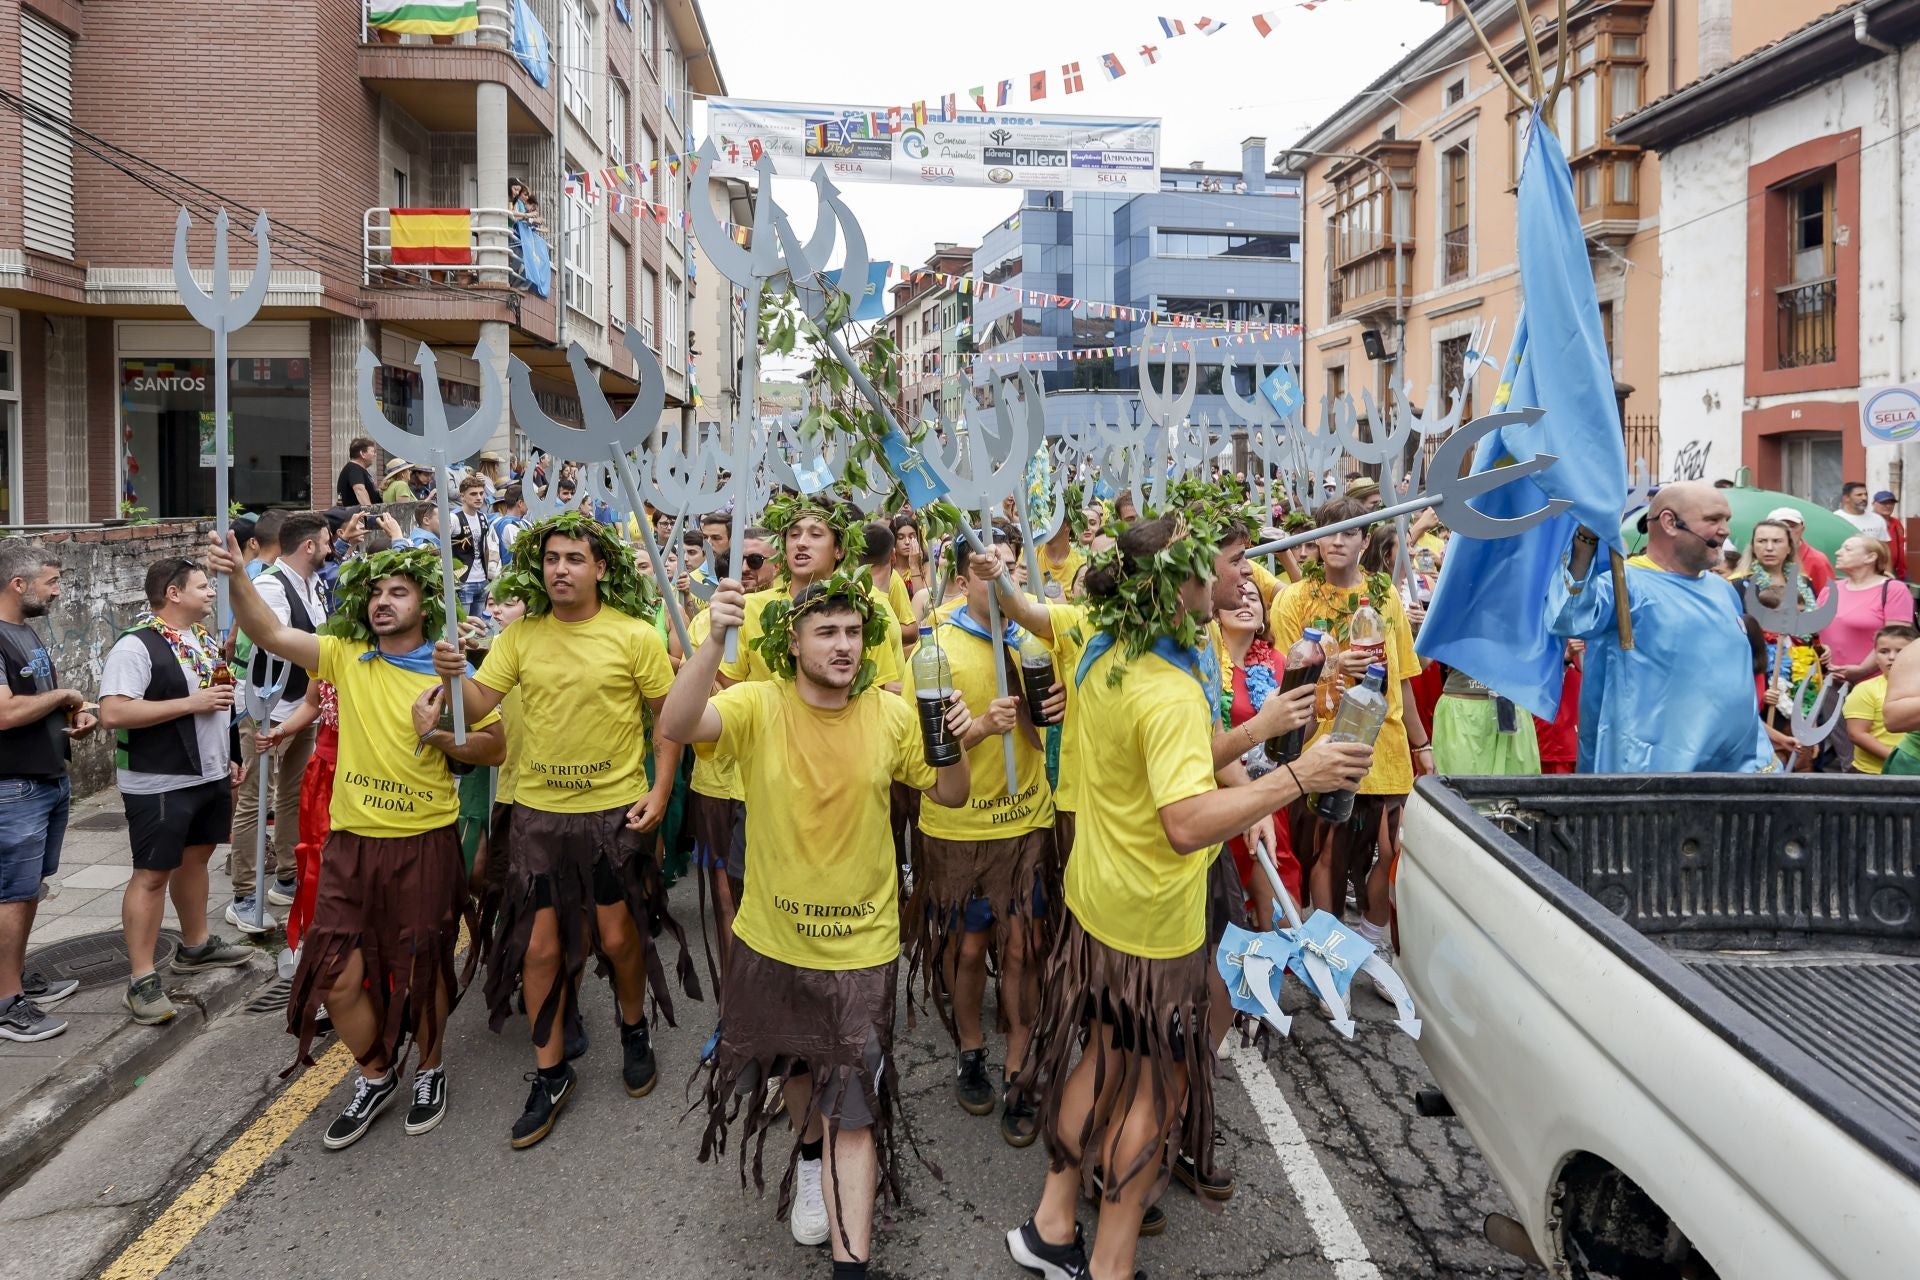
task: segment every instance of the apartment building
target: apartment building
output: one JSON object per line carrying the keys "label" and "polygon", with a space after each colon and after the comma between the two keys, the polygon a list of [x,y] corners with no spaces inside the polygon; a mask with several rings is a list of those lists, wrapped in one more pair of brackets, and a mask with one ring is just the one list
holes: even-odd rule
{"label": "apartment building", "polygon": [[[748,318],[744,306],[745,291],[718,272],[694,236],[692,240],[693,264],[690,279],[698,282],[692,324],[691,350],[697,373],[698,402],[694,414],[703,432],[732,421],[739,412],[753,412],[751,400],[741,383],[746,342],[757,339],[757,318]],[[703,192],[719,222],[751,227],[755,195],[742,180],[695,177],[694,187]]]}
{"label": "apartment building", "polygon": [[[1299,141],[1288,162],[1304,178],[1304,388],[1310,405],[1343,394],[1384,404],[1397,395],[1396,380],[1423,403],[1430,388],[1462,395],[1469,414],[1486,411],[1521,303],[1516,259],[1515,202],[1526,112],[1512,98],[1463,17],[1457,15]],[[1568,80],[1550,120],[1571,165],[1630,456],[1665,468],[1659,365],[1662,265],[1661,160],[1615,133],[1614,122],[1676,88],[1781,35],[1832,5],[1815,0],[1571,0],[1563,33],[1555,0],[1482,0],[1471,7],[1508,73],[1524,88],[1532,85],[1521,21],[1530,23],[1549,69],[1567,46]],[[1488,353],[1487,375],[1468,383],[1472,349]]]}
{"label": "apartment building", "polygon": [[958,402],[956,378],[971,347],[962,329],[970,330],[972,313],[971,290],[961,291],[957,281],[970,272],[974,248],[941,241],[921,266],[904,269],[902,279],[890,289],[891,307],[876,328],[889,334],[900,354],[900,398],[895,410],[911,422],[928,418]]}
{"label": "apartment building", "polygon": [[[213,509],[211,338],[182,307],[171,272],[174,219],[183,203],[195,212],[188,250],[204,284],[213,258],[212,211],[234,212],[229,249],[236,292],[252,278],[252,209],[271,216],[272,272],[263,307],[230,344],[234,499],[248,507],[327,505],[348,439],[359,433],[357,360],[363,347],[375,353],[374,391],[389,419],[414,425],[424,393],[418,348],[433,345],[437,390],[453,421],[479,400],[481,344],[503,376],[508,353],[527,361],[549,414],[580,420],[565,345],[580,342],[617,405],[637,390],[624,328],[647,319],[669,378],[669,424],[686,417],[690,238],[678,225],[690,175],[684,167],[644,191],[671,209],[665,225],[565,188],[564,174],[683,152],[692,93],[723,90],[696,0],[476,0],[472,29],[440,37],[372,27],[362,4],[90,6],[67,0],[0,0],[0,63],[0,470],[0,524],[79,524],[125,516],[207,516]],[[434,210],[429,251],[393,246],[396,219],[408,242],[408,210]],[[514,447],[504,423],[494,447]]]}

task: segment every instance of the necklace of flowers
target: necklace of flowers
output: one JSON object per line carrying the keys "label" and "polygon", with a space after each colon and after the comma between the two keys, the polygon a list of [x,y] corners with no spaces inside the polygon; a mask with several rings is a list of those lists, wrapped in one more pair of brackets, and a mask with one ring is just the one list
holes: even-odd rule
{"label": "necklace of flowers", "polygon": [[[1276,656],[1273,649],[1265,640],[1257,638],[1252,641],[1242,661],[1234,665],[1243,671],[1250,705],[1257,715],[1269,697],[1278,690],[1279,684],[1273,665]],[[1220,725],[1230,726],[1233,697],[1232,683],[1229,679],[1223,682],[1220,710]]]}
{"label": "necklace of flowers", "polygon": [[142,611],[134,620],[130,630],[151,629],[160,633],[178,657],[189,665],[197,677],[197,687],[204,688],[209,686],[215,669],[218,648],[206,626],[196,622],[187,629],[196,643],[190,644],[181,630],[172,626],[150,611]]}

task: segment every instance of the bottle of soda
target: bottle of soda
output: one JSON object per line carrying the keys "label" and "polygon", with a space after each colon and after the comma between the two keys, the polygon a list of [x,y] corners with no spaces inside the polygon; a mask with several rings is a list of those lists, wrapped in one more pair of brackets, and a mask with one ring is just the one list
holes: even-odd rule
{"label": "bottle of soda", "polygon": [[[1278,695],[1283,695],[1308,683],[1317,682],[1328,659],[1323,632],[1313,627],[1303,629],[1302,637],[1287,652]],[[1265,746],[1266,754],[1276,765],[1288,763],[1297,758],[1304,748],[1308,726],[1302,725],[1267,740]]]}
{"label": "bottle of soda", "polygon": [[933,639],[933,628],[923,625],[910,664],[923,737],[924,756],[929,767],[939,768],[959,763],[965,757],[961,745],[946,725],[946,717],[955,696],[952,672],[945,652]]}
{"label": "bottle of soda", "polygon": [[1386,636],[1384,622],[1367,595],[1362,595],[1356,610],[1350,619],[1348,649],[1365,654],[1369,665],[1384,663]]}
{"label": "bottle of soda", "polygon": [[[1361,683],[1347,690],[1343,697],[1329,734],[1330,740],[1337,742],[1358,742],[1373,745],[1388,715],[1388,705],[1384,687],[1387,676],[1386,665],[1376,663],[1369,667]],[[1310,808],[1324,821],[1337,824],[1346,822],[1351,816],[1356,792],[1351,789],[1316,794],[1310,798]]]}
{"label": "bottle of soda", "polygon": [[231,666],[223,660],[215,665],[209,679],[209,685],[216,687],[231,687],[237,683]]}
{"label": "bottle of soda", "polygon": [[1055,681],[1051,651],[1031,633],[1022,631],[1018,652],[1023,693],[1029,718],[1036,727],[1046,727],[1054,722],[1045,717],[1042,707]]}

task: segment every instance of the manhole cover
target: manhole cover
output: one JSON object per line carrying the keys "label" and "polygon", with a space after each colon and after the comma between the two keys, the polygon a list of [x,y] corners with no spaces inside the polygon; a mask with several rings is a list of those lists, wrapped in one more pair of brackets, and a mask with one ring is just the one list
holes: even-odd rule
{"label": "manhole cover", "polygon": [[[75,979],[85,989],[124,981],[130,976],[131,968],[122,932],[116,930],[77,936],[28,952],[25,968],[42,972],[50,979]],[[162,930],[156,950],[157,967],[164,969],[173,959],[180,942],[178,934],[170,930]]]}
{"label": "manhole cover", "polygon": [[126,830],[129,825],[124,811],[103,810],[75,820],[70,823],[71,828],[79,830],[106,831]]}

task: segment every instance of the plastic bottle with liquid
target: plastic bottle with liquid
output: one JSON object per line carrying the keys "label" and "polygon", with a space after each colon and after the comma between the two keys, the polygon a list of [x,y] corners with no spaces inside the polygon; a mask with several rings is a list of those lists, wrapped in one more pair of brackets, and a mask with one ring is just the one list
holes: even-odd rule
{"label": "plastic bottle with liquid", "polygon": [[939,768],[957,764],[965,757],[959,741],[946,725],[946,717],[956,694],[950,665],[944,650],[933,640],[933,629],[922,625],[910,666],[922,732],[925,758],[929,766]]}
{"label": "plastic bottle with liquid", "polygon": [[1359,604],[1349,622],[1348,650],[1365,654],[1369,665],[1385,663],[1386,632],[1384,622],[1368,596],[1362,594]]}
{"label": "plastic bottle with liquid", "polygon": [[[1331,741],[1374,744],[1388,715],[1387,695],[1383,692],[1388,670],[1383,663],[1370,665],[1361,683],[1348,689],[1342,698],[1328,736]],[[1351,817],[1356,793],[1353,789],[1318,793],[1310,798],[1310,805],[1316,815],[1329,823],[1344,823]]]}
{"label": "plastic bottle with liquid", "polygon": [[[1316,628],[1307,627],[1298,641],[1286,653],[1277,697],[1304,685],[1317,682],[1329,657],[1325,643],[1325,633]],[[1265,748],[1267,756],[1277,765],[1288,763],[1298,758],[1304,748],[1308,726],[1302,725],[1267,740]]]}
{"label": "plastic bottle with liquid", "polygon": [[1046,727],[1055,722],[1046,718],[1042,708],[1055,681],[1055,675],[1051,652],[1046,645],[1031,633],[1023,631],[1018,647],[1018,654],[1023,694],[1029,719],[1037,727]]}

